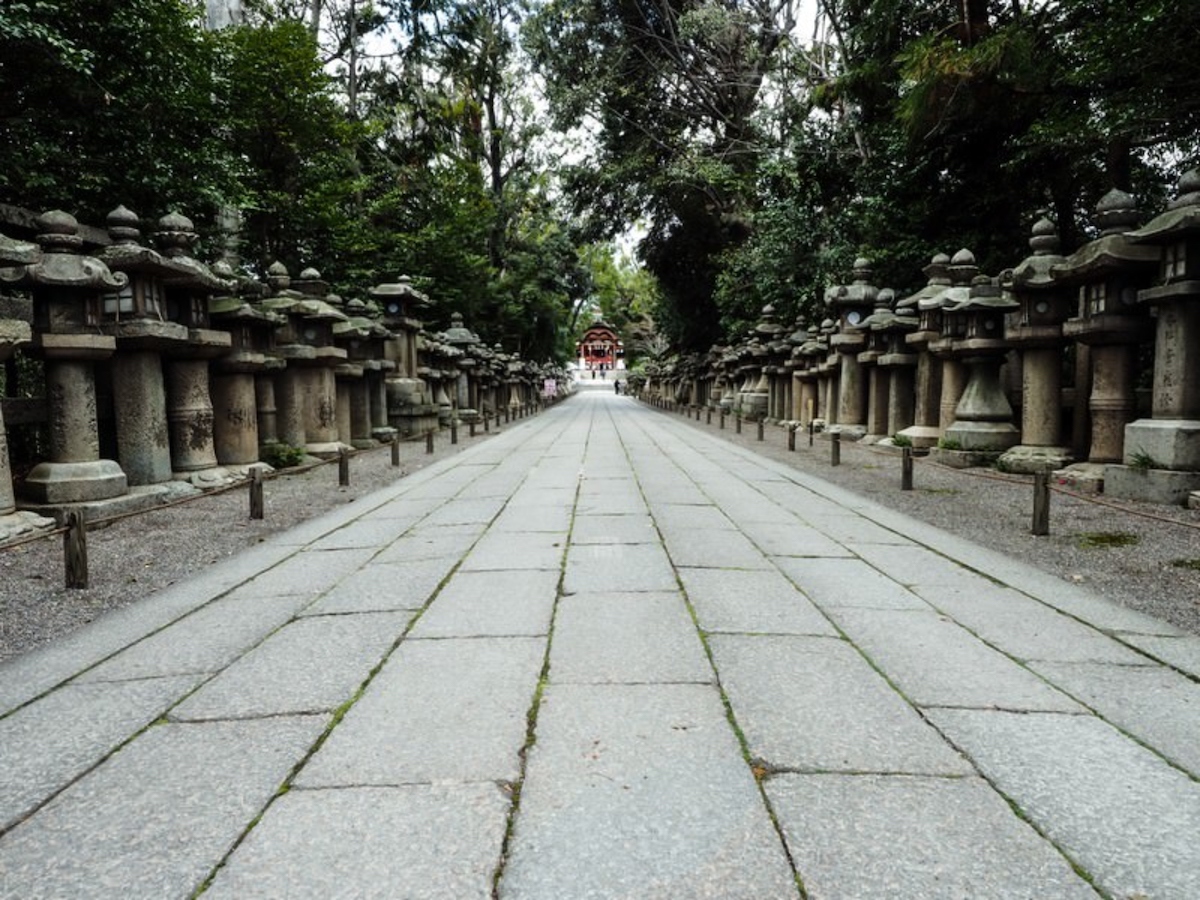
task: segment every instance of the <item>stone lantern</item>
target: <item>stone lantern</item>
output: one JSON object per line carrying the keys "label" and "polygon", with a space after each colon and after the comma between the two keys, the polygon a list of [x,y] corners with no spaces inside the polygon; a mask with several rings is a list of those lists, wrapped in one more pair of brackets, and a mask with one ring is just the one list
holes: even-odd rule
{"label": "stone lantern", "polygon": [[244,477],[254,466],[265,466],[260,460],[260,448],[278,443],[276,431],[273,377],[285,367],[284,361],[275,354],[275,331],[286,321],[284,316],[257,307],[251,302],[260,298],[257,283],[238,279],[227,263],[221,261],[212,266],[214,275],[236,286],[234,290],[212,295],[207,303],[212,326],[229,333],[231,350],[213,360],[211,372],[211,393],[216,414],[213,425],[214,447],[218,464]]}
{"label": "stone lantern", "polygon": [[799,420],[802,426],[806,427],[825,412],[820,395],[819,370],[821,362],[827,356],[827,347],[822,341],[818,326],[807,328],[807,337],[794,352],[800,361],[796,376],[800,383],[798,392]]}
{"label": "stone lantern", "polygon": [[100,333],[104,295],[122,291],[128,284],[127,276],[111,272],[101,261],[82,253],[83,242],[75,218],[63,211],[51,211],[36,218],[42,258],[23,267],[3,270],[4,280],[10,286],[30,289],[33,299],[35,331],[31,349],[45,360],[49,427],[49,460],[36,465],[25,478],[22,493],[36,506],[49,509],[71,504],[94,504],[126,496],[128,488],[126,475],[115,461],[100,458],[94,363],[109,358],[117,347],[114,337]]}
{"label": "stone lantern", "polygon": [[173,478],[164,359],[174,359],[189,339],[188,326],[167,318],[165,281],[186,277],[187,271],[155,251],[139,244],[140,223],[137,215],[121,205],[107,216],[107,230],[112,242],[96,255],[111,271],[123,273],[128,279],[126,286],[103,297],[101,331],[116,339],[116,351],[110,363],[118,458],[131,486],[167,485]]}
{"label": "stone lantern", "polygon": [[228,333],[211,327],[208,304],[211,296],[231,290],[234,285],[215,276],[208,267],[191,257],[191,249],[197,238],[192,221],[177,213],[171,213],[158,220],[155,237],[164,254],[182,274],[164,281],[165,314],[168,319],[187,328],[187,341],[174,349],[165,367],[173,477],[201,487],[209,487],[231,482],[235,476],[217,464],[214,431],[215,414],[210,389],[209,362],[231,350],[232,338]]}
{"label": "stone lantern", "polygon": [[916,317],[903,317],[894,312],[895,292],[887,288],[879,290],[874,311],[860,326],[867,334],[867,348],[858,356],[867,373],[868,394],[867,433],[863,440],[873,442],[886,440],[903,428],[912,424],[913,406],[913,373],[916,363],[916,355],[908,353],[903,341],[904,334],[917,326]]}
{"label": "stone lantern", "polygon": [[801,319],[798,315],[792,329],[785,338],[786,346],[786,353],[783,367],[787,381],[787,396],[786,413],[783,418],[792,423],[798,423],[802,416],[801,402],[802,384],[800,373],[805,364],[805,360],[799,353],[800,348],[808,341],[809,335],[803,324]]}
{"label": "stone lantern", "polygon": [[422,325],[418,314],[432,305],[429,298],[414,287],[408,277],[401,277],[397,282],[380,284],[370,290],[370,298],[381,307],[381,322],[393,336],[385,344],[385,358],[396,365],[386,378],[388,424],[398,431],[402,438],[412,438],[437,429],[437,406],[432,402],[431,386],[420,374],[419,344]]}
{"label": "stone lantern", "polygon": [[[54,521],[29,511],[18,511],[16,501],[2,404],[0,407],[0,544],[38,530],[53,527]],[[10,239],[0,234],[0,268],[0,285],[17,281],[24,273],[23,267],[37,262],[41,256],[35,245]],[[4,304],[0,311],[0,362],[6,362],[17,348],[30,342],[32,333],[27,319]]]}
{"label": "stone lantern", "polygon": [[1124,426],[1136,417],[1136,348],[1152,338],[1154,326],[1146,306],[1138,303],[1138,291],[1150,287],[1159,266],[1159,252],[1156,246],[1133,243],[1125,234],[1138,224],[1139,214],[1133,196],[1114,189],[1098,203],[1093,221],[1101,231],[1100,237],[1077,250],[1064,262],[1050,269],[1054,281],[1077,292],[1077,315],[1063,323],[1064,335],[1089,346],[1091,361],[1091,392],[1088,405],[1091,416],[1091,444],[1086,461],[1056,471],[1054,476],[1081,489],[1103,490],[1106,467],[1123,459]]}
{"label": "stone lantern", "polygon": [[937,321],[939,328],[938,336],[927,344],[928,351],[941,362],[941,370],[938,421],[939,435],[944,437],[954,421],[957,408],[967,383],[967,371],[960,356],[954,351],[954,342],[965,337],[968,321],[965,315],[947,315],[947,310],[964,302],[970,297],[970,285],[979,272],[973,253],[963,248],[952,257],[946,270],[951,284],[935,295],[918,301],[918,310],[923,321],[920,329]]}
{"label": "stone lantern", "polygon": [[954,340],[951,351],[967,369],[968,379],[955,411],[955,421],[945,432],[945,438],[964,451],[997,455],[1019,442],[1019,433],[1012,422],[1013,412],[1000,380],[1000,371],[1009,348],[1004,336],[1004,321],[1007,314],[1018,307],[1017,302],[1003,294],[998,283],[981,274],[973,280],[967,298],[944,309],[946,319],[955,323],[954,331],[962,335]]}
{"label": "stone lantern", "polygon": [[1021,361],[1022,419],[1020,444],[1006,451],[1000,458],[1000,465],[1007,471],[1029,474],[1061,468],[1071,462],[1070,450],[1062,444],[1062,383],[1064,339],[1063,324],[1071,314],[1073,296],[1051,276],[1051,268],[1066,262],[1058,253],[1059,239],[1053,223],[1044,217],[1034,224],[1029,245],[1034,253],[1002,277],[1002,286],[1019,305],[1016,315],[1009,318],[1005,334],[1007,341],[1019,352]]}
{"label": "stone lantern", "polygon": [[1200,491],[1200,171],[1192,169],[1180,178],[1177,196],[1159,216],[1126,237],[1137,246],[1155,249],[1160,259],[1157,284],[1138,291],[1138,303],[1154,310],[1155,342],[1151,416],[1127,424],[1124,430],[1124,466],[1109,466],[1106,475],[1106,493],[1125,498],[1175,503],[1185,502],[1192,492]]}
{"label": "stone lantern", "polygon": [[927,284],[914,294],[897,302],[897,313],[907,319],[916,319],[917,327],[903,336],[904,345],[916,353],[916,370],[912,424],[894,433],[908,439],[914,448],[930,448],[936,444],[941,435],[939,423],[942,373],[941,363],[929,350],[930,345],[941,339],[942,313],[940,297],[951,284],[949,276],[950,257],[945,254],[935,254],[923,271],[927,278]]}
{"label": "stone lantern", "polygon": [[452,379],[456,405],[460,419],[469,424],[477,422],[479,418],[477,384],[473,387],[472,382],[477,364],[473,351],[480,343],[479,337],[465,327],[462,313],[454,312],[451,317],[451,327],[443,334],[443,340],[462,354],[455,360],[455,368],[449,373]]}
{"label": "stone lantern", "polygon": [[346,351],[334,345],[333,323],[346,320],[345,315],[324,301],[325,286],[316,270],[304,270],[305,278],[297,280],[306,290],[294,289],[286,267],[277,261],[268,270],[267,281],[272,293],[261,304],[263,309],[283,316],[285,321],[276,334],[275,354],[287,363],[276,384],[278,436],[283,444],[320,456],[338,455],[342,448],[337,432],[335,367],[346,359]]}
{"label": "stone lantern", "polygon": [[819,406],[822,411],[821,418],[826,429],[837,422],[839,401],[840,362],[838,352],[831,346],[837,327],[837,322],[829,317],[821,321],[819,342],[824,355],[817,361]]}
{"label": "stone lantern", "polygon": [[867,392],[859,356],[867,347],[867,334],[861,326],[874,309],[878,288],[870,284],[871,266],[867,259],[860,257],[854,262],[852,283],[831,289],[826,295],[826,303],[837,318],[837,331],[831,337],[830,346],[839,356],[836,429],[844,438],[859,439],[866,433]]}

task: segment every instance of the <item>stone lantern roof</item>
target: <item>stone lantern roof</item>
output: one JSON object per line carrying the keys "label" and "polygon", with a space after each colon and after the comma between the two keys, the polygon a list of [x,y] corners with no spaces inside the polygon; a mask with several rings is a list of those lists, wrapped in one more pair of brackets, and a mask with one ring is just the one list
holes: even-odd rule
{"label": "stone lantern roof", "polygon": [[405,324],[411,331],[421,327],[414,314],[420,310],[431,308],[434,304],[429,297],[414,287],[409,276],[402,276],[394,283],[383,283],[372,288],[368,295],[382,307],[385,324]]}
{"label": "stone lantern roof", "polygon": [[0,233],[0,265],[9,266],[19,266],[32,264],[40,258],[40,250],[36,244],[15,240]]}
{"label": "stone lantern roof", "polygon": [[141,237],[139,216],[121,204],[106,216],[107,231],[112,242],[96,255],[112,269],[129,272],[141,272],[162,277],[185,277],[186,270],[176,265],[158,252],[138,243]]}
{"label": "stone lantern roof", "polygon": [[1065,258],[1059,255],[1060,241],[1054,224],[1043,215],[1033,226],[1029,245],[1033,253],[1008,273],[1002,276],[1002,284],[1006,289],[1016,291],[1040,291],[1055,287],[1056,283],[1051,273],[1052,269],[1066,262]]}
{"label": "stone lantern roof", "polygon": [[1104,277],[1108,272],[1132,266],[1158,265],[1159,253],[1158,248],[1134,243],[1127,234],[1138,224],[1140,216],[1135,199],[1128,193],[1114,189],[1104,196],[1097,205],[1092,220],[1101,230],[1100,237],[1084,245],[1063,262],[1050,268],[1053,278],[1061,284],[1074,284]]}
{"label": "stone lantern roof", "polygon": [[[21,287],[56,287],[104,291],[118,290],[128,284],[126,275],[111,272],[101,260],[83,253],[83,240],[78,234],[78,221],[66,212],[56,210],[39,215],[35,221],[39,231],[36,240],[41,250],[30,262],[14,268],[0,269],[0,283]],[[16,252],[28,253],[18,248]]]}
{"label": "stone lantern roof", "polygon": [[1192,169],[1182,175],[1178,183],[1177,197],[1168,203],[1167,209],[1141,228],[1126,234],[1127,238],[1135,244],[1147,244],[1162,245],[1171,243],[1183,236],[1200,231],[1200,170]]}
{"label": "stone lantern roof", "polygon": [[480,342],[479,337],[464,326],[464,318],[460,312],[454,312],[451,317],[451,327],[444,332],[442,336],[445,341],[453,346],[465,348],[472,347]]}
{"label": "stone lantern roof", "polygon": [[163,279],[167,284],[197,291],[231,291],[235,285],[216,276],[208,266],[190,256],[191,249],[198,238],[192,220],[174,211],[159,219],[154,237],[162,249],[163,253],[179,271],[178,275]]}
{"label": "stone lantern roof", "polygon": [[918,311],[950,308],[968,299],[970,292],[970,285],[979,272],[973,253],[966,249],[960,249],[950,260],[946,268],[948,280],[938,291],[930,293],[916,302]]}

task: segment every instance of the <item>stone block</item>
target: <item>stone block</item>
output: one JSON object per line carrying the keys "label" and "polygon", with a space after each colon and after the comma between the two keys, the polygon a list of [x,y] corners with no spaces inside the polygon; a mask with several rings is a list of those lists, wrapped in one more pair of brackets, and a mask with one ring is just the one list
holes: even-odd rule
{"label": "stone block", "polygon": [[1200,472],[1200,420],[1154,419],[1140,419],[1124,426],[1124,465],[1137,466],[1139,458],[1148,459],[1151,468]]}
{"label": "stone block", "polygon": [[1106,468],[1104,482],[1104,493],[1111,497],[1168,505],[1185,505],[1193,492],[1200,490],[1200,471],[1175,471],[1158,468],[1145,468],[1126,465],[1111,465]]}

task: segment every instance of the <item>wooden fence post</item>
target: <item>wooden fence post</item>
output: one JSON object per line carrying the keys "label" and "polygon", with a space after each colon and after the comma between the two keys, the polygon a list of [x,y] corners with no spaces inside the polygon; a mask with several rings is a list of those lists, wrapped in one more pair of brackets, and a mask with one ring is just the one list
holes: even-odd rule
{"label": "wooden fence post", "polygon": [[339,486],[346,487],[350,485],[350,455],[348,449],[344,447],[339,450],[338,474],[339,472]]}
{"label": "wooden fence post", "polygon": [[1050,495],[1049,472],[1037,472],[1034,476],[1034,489],[1031,534],[1035,536],[1047,536],[1050,532]]}
{"label": "wooden fence post", "polygon": [[262,520],[264,516],[265,505],[264,500],[264,484],[263,471],[257,467],[250,469],[250,479],[248,492],[249,496],[249,517],[253,520]]}
{"label": "wooden fence post", "polygon": [[836,466],[840,465],[841,446],[841,432],[833,432],[831,435],[831,457],[830,462],[831,466]]}
{"label": "wooden fence post", "polygon": [[64,534],[65,587],[72,589],[87,589],[89,580],[87,546],[86,516],[82,509],[75,509],[65,512],[65,524],[68,529]]}
{"label": "wooden fence post", "polygon": [[909,491],[913,490],[913,456],[911,447],[902,447],[902,456],[901,491]]}

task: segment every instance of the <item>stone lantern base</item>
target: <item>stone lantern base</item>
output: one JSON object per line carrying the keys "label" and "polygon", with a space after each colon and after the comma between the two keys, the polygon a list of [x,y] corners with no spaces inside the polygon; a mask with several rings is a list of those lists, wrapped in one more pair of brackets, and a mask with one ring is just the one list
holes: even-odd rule
{"label": "stone lantern base", "polygon": [[1200,490],[1200,420],[1143,419],[1125,425],[1123,465],[1108,465],[1105,477],[1105,494],[1119,498],[1166,504],[1186,504],[1194,491]]}
{"label": "stone lantern base", "polygon": [[54,528],[56,524],[55,520],[27,510],[19,510],[12,513],[0,516],[0,545],[16,539],[30,535],[37,531],[48,530]]}
{"label": "stone lantern base", "polygon": [[915,449],[928,449],[936,446],[941,435],[940,429],[936,426],[922,425],[913,425],[898,432],[899,435],[909,439]]}
{"label": "stone lantern base", "polygon": [[1040,472],[1051,472],[1065,467],[1073,461],[1073,456],[1069,448],[1050,446],[1018,445],[1004,452],[997,461],[1000,470],[1020,474],[1036,474]]}
{"label": "stone lantern base", "polygon": [[22,493],[36,504],[54,505],[111,499],[126,494],[128,487],[126,475],[115,461],[102,459],[82,462],[43,462],[33,468],[24,481]]}

